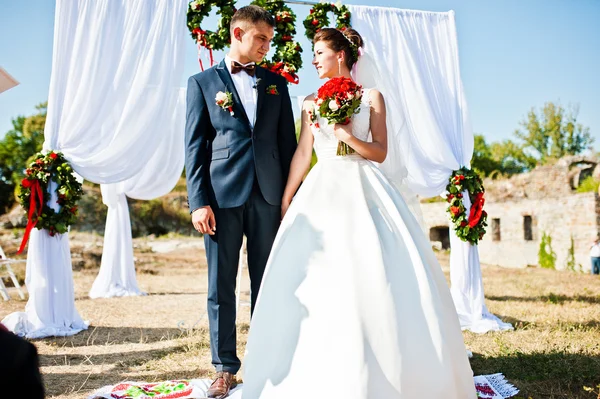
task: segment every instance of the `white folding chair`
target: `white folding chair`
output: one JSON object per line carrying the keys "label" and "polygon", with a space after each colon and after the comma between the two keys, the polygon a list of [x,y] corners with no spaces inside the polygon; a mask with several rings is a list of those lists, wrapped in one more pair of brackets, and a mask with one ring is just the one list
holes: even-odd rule
{"label": "white folding chair", "polygon": [[[12,269],[11,264],[16,263],[23,262],[27,262],[24,260],[9,259],[6,255],[1,246],[0,247],[0,294],[6,302],[11,299],[7,289],[2,280],[3,277],[10,277],[14,285],[18,292],[21,299],[25,299],[24,293],[19,283],[17,278]],[[6,269],[5,273],[2,269]]]}

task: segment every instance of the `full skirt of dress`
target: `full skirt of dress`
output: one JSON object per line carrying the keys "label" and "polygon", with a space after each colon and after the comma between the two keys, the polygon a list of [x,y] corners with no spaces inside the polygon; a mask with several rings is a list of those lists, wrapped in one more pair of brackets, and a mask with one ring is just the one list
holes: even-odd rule
{"label": "full skirt of dress", "polygon": [[468,399],[476,398],[472,374],[456,312],[445,277],[426,237],[403,199],[373,163],[356,155],[320,160],[305,180],[286,214],[274,243],[251,324],[244,362],[243,399],[343,398],[348,399],[408,399],[425,398]]}

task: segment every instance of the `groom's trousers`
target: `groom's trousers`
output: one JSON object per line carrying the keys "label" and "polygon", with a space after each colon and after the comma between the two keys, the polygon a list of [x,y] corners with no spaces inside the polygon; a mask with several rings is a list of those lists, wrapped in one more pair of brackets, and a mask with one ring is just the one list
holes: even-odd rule
{"label": "groom's trousers", "polygon": [[237,208],[214,209],[216,221],[216,235],[204,235],[208,267],[208,296],[207,309],[209,320],[212,362],[217,371],[224,371],[236,374],[242,364],[236,353],[236,298],[235,293],[240,251],[244,234],[247,238],[248,267],[251,289],[251,312],[253,312],[268,257],[280,223],[281,207],[268,204],[263,197],[256,181],[247,202]]}

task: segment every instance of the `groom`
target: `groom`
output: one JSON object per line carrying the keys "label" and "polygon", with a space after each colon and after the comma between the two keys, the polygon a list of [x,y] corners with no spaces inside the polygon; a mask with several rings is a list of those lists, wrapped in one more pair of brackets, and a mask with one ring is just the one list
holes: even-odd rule
{"label": "groom", "polygon": [[285,79],[256,65],[267,55],[274,32],[275,21],[271,14],[257,6],[245,6],[236,12],[230,24],[231,40],[230,52],[219,65],[188,78],[185,142],[188,199],[194,228],[204,235],[208,266],[208,309],[212,362],[216,369],[217,375],[208,392],[208,398],[224,398],[235,383],[235,376],[241,364],[236,352],[236,307],[235,288],[239,257],[243,236],[247,236],[248,266],[251,283],[251,312],[255,305],[264,270],[281,219],[281,199],[296,146],[295,129],[290,99]]}

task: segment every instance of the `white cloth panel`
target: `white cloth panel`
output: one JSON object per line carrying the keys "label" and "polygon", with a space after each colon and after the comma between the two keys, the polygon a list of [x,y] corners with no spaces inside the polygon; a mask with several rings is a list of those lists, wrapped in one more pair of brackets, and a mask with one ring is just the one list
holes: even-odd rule
{"label": "white cloth panel", "polygon": [[185,102],[185,89],[182,87],[169,127],[160,138],[160,142],[155,153],[146,164],[145,168],[134,177],[119,183],[101,185],[103,201],[108,206],[108,212],[105,232],[103,252],[100,270],[89,294],[91,298],[140,295],[145,295],[139,288],[137,283],[134,263],[130,216],[126,197],[147,200],[159,197],[170,192],[177,183],[183,170],[184,154]]}
{"label": "white cloth panel", "polygon": [[[68,234],[49,235],[46,230],[39,230],[34,228],[31,232],[27,258],[25,283],[29,293],[29,299],[26,305],[25,312],[16,312],[8,315],[1,321],[5,326],[19,336],[24,336],[28,338],[42,338],[48,336],[69,336],[88,328],[89,323],[82,320],[75,307],[71,257]],[[56,192],[57,184],[50,180],[49,188],[51,197],[48,205],[58,212],[60,207],[56,202],[57,196]]]}
{"label": "white cloth panel", "polygon": [[[462,330],[469,330],[475,333],[484,333],[491,331],[512,330],[513,326],[509,323],[504,323],[497,317],[489,312],[485,304],[484,291],[479,256],[478,247],[463,241],[457,236],[451,226],[450,243],[451,248],[450,261],[451,294],[458,314]],[[463,203],[468,214],[472,203],[466,190],[463,194]]]}
{"label": "white cloth panel", "polygon": [[395,127],[407,130],[400,136],[408,141],[402,145],[409,187],[418,194],[425,197],[436,196],[443,192],[452,171],[469,164],[473,149],[473,134],[468,121],[468,113],[460,78],[454,12],[440,13],[361,6],[349,6],[352,13],[352,25],[365,38],[365,50],[377,60],[384,84],[377,87],[385,87],[385,100],[389,110],[395,114]]}
{"label": "white cloth panel", "polygon": [[[53,58],[45,136],[44,149],[63,152],[77,173],[86,179],[98,183],[117,183],[132,178],[144,170],[161,142],[161,137],[168,132],[180,93],[179,86],[183,71],[185,42],[187,38],[186,19],[187,0],[56,0]],[[73,287],[68,237],[48,237],[46,231],[35,231],[30,242],[28,252],[28,292],[40,291],[30,297],[25,314],[21,319],[19,334],[70,335],[82,329],[81,319],[74,308]],[[54,334],[52,319],[55,312],[72,316],[61,321],[63,327]],[[49,286],[47,281],[62,281],[60,289]]]}
{"label": "white cloth panel", "polygon": [[[363,37],[366,51],[377,61],[382,82],[376,86],[382,89],[388,110],[394,117],[393,129],[389,137],[391,149],[397,143],[403,159],[396,168],[406,167],[406,182],[411,191],[425,197],[437,196],[443,193],[452,172],[463,166],[469,167],[474,145],[474,139],[468,116],[467,105],[460,76],[456,30],[454,12],[439,13],[366,6],[349,6],[352,13],[352,25]],[[452,255],[450,261],[452,291],[459,313],[462,328],[484,333],[481,322],[490,315],[485,306],[478,247],[462,241],[451,233]],[[500,323],[487,323],[488,329],[505,329]]]}

